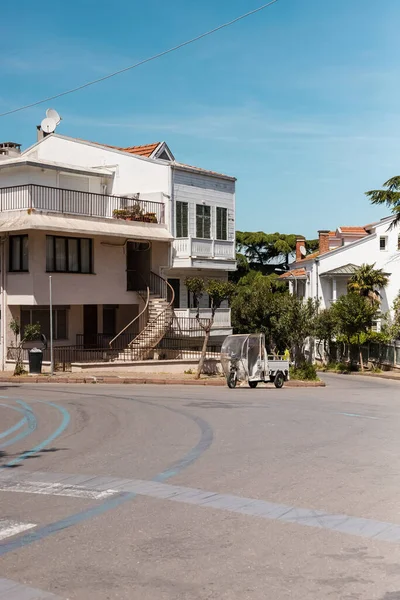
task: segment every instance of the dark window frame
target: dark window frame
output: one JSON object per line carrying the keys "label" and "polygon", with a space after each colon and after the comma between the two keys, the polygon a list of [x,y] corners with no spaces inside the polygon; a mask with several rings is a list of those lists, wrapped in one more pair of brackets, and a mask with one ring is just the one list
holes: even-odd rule
{"label": "dark window frame", "polygon": [[[176,238],[188,238],[189,220],[189,207],[188,202],[176,201],[176,216],[175,220],[176,228]],[[185,213],[186,209],[186,219],[184,219]],[[179,205],[179,211],[177,210]]]}
{"label": "dark window frame", "polygon": [[[387,250],[387,246],[388,238],[385,236],[380,236],[380,251],[385,251]],[[382,243],[383,241],[383,245],[382,247]]]}
{"label": "dark window frame", "polygon": [[[69,320],[68,309],[64,306],[59,307],[55,306],[53,308],[53,332],[54,340],[61,341],[68,340],[68,324]],[[42,308],[34,305],[30,307],[21,307],[20,321],[21,323],[21,333],[27,324],[34,325],[38,322],[33,322],[33,312],[42,312],[48,314],[49,324],[50,322],[50,307]],[[59,329],[62,325],[59,322],[59,312],[65,312],[65,319],[62,320],[65,322],[65,331],[65,335],[59,335],[60,332]],[[27,323],[22,313],[29,313],[29,318]]]}
{"label": "dark window frame", "polygon": [[216,240],[227,241],[228,239],[228,209],[224,207],[216,207]]}
{"label": "dark window frame", "polygon": [[[212,239],[211,230],[212,223],[211,206],[203,204],[196,204],[196,238],[201,239]],[[201,219],[201,235],[199,235],[199,219]],[[209,235],[204,235],[207,233],[206,229],[207,219],[209,220],[208,227],[208,231]],[[208,215],[205,214],[208,209]],[[202,215],[197,213],[202,212]],[[203,209],[200,212],[199,209]]]}
{"label": "dark window frame", "polygon": [[[46,272],[51,273],[85,274],[86,275],[94,273],[93,268],[93,242],[92,238],[87,238],[64,236],[60,236],[46,235]],[[69,241],[77,241],[78,251],[78,270],[69,270]],[[56,260],[56,246],[57,240],[64,240],[65,245],[64,249],[65,255],[65,269],[57,269]],[[89,271],[82,271],[82,240],[89,242]],[[53,245],[52,268],[48,268],[47,241],[52,238]]]}
{"label": "dark window frame", "polygon": [[[29,272],[29,238],[28,234],[23,234],[21,235],[13,235],[9,237],[9,272]],[[17,239],[21,240],[20,241],[19,256],[19,260],[20,268],[14,268],[13,265],[14,253],[14,249],[13,242]],[[24,239],[26,239],[28,244],[28,255],[27,259],[28,263],[28,268],[22,268],[23,262],[23,257]]]}

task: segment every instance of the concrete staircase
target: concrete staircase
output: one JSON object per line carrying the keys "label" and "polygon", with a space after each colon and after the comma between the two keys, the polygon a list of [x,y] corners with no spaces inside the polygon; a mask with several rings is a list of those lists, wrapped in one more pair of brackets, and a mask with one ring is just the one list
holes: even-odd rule
{"label": "concrete staircase", "polygon": [[145,360],[151,357],[152,352],[154,348],[164,336],[172,322],[174,312],[169,301],[155,294],[151,294],[149,299],[148,308],[148,320],[147,324],[141,332],[132,341],[127,348],[119,353],[116,360],[121,362]]}

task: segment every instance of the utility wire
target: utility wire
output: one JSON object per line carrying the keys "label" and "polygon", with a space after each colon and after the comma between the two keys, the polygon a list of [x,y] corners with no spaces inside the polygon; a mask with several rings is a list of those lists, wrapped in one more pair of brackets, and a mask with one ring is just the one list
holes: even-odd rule
{"label": "utility wire", "polygon": [[279,0],[271,0],[271,1],[230,21],[219,26],[185,42],[129,66],[107,75],[97,79],[60,93],[8,111],[0,114],[0,117],[6,116],[39,105],[66,95],[74,93],[88,87],[104,81],[133,69],[162,57],[213,34],[238,22],[263,10],[276,3]]}

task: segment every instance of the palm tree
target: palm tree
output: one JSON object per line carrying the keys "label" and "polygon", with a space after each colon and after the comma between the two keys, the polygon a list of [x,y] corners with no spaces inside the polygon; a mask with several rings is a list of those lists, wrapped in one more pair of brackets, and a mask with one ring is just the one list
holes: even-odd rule
{"label": "palm tree", "polygon": [[348,291],[370,299],[373,302],[379,302],[381,297],[379,290],[387,286],[388,285],[389,277],[380,269],[375,269],[375,263],[371,265],[364,264],[355,271],[348,284]]}
{"label": "palm tree", "polygon": [[386,190],[373,190],[366,192],[366,195],[370,200],[372,204],[386,204],[392,211],[392,213],[396,216],[390,227],[392,228],[400,223],[400,176],[395,176],[383,184]]}

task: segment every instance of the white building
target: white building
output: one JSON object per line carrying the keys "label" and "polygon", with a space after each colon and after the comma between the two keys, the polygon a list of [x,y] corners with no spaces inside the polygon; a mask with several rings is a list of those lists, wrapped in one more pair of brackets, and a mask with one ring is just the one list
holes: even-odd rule
{"label": "white building", "polygon": [[334,231],[323,230],[319,232],[319,250],[312,255],[305,255],[304,245],[305,239],[300,236],[296,241],[296,261],[291,266],[291,270],[280,277],[289,281],[291,291],[301,297],[319,299],[321,308],[327,308],[342,295],[347,293],[347,285],[354,271],[363,264],[374,264],[376,268],[382,269],[389,277],[389,284],[385,289],[380,291],[382,298],[381,306],[384,313],[392,307],[393,302],[400,290],[400,230],[398,226],[390,228],[395,217],[387,217],[378,222],[361,227],[340,227]]}
{"label": "white building", "polygon": [[[49,327],[49,274],[52,278],[56,345],[102,347],[120,333],[113,346],[122,349],[139,336],[130,346],[132,358],[139,357],[132,349],[156,344],[171,325],[171,310],[169,304],[174,293],[175,327],[189,334],[194,315],[185,285],[186,276],[228,279],[228,272],[235,269],[235,178],[178,163],[165,143],[125,148],[117,148],[52,134],[46,136],[21,154],[18,144],[0,143],[1,333],[2,361],[4,369],[7,348],[15,341],[9,327],[11,319],[18,319],[22,325],[39,322],[46,334]],[[219,308],[212,334],[216,340],[231,333],[230,308]],[[208,299],[203,297],[202,318],[209,315]]]}

